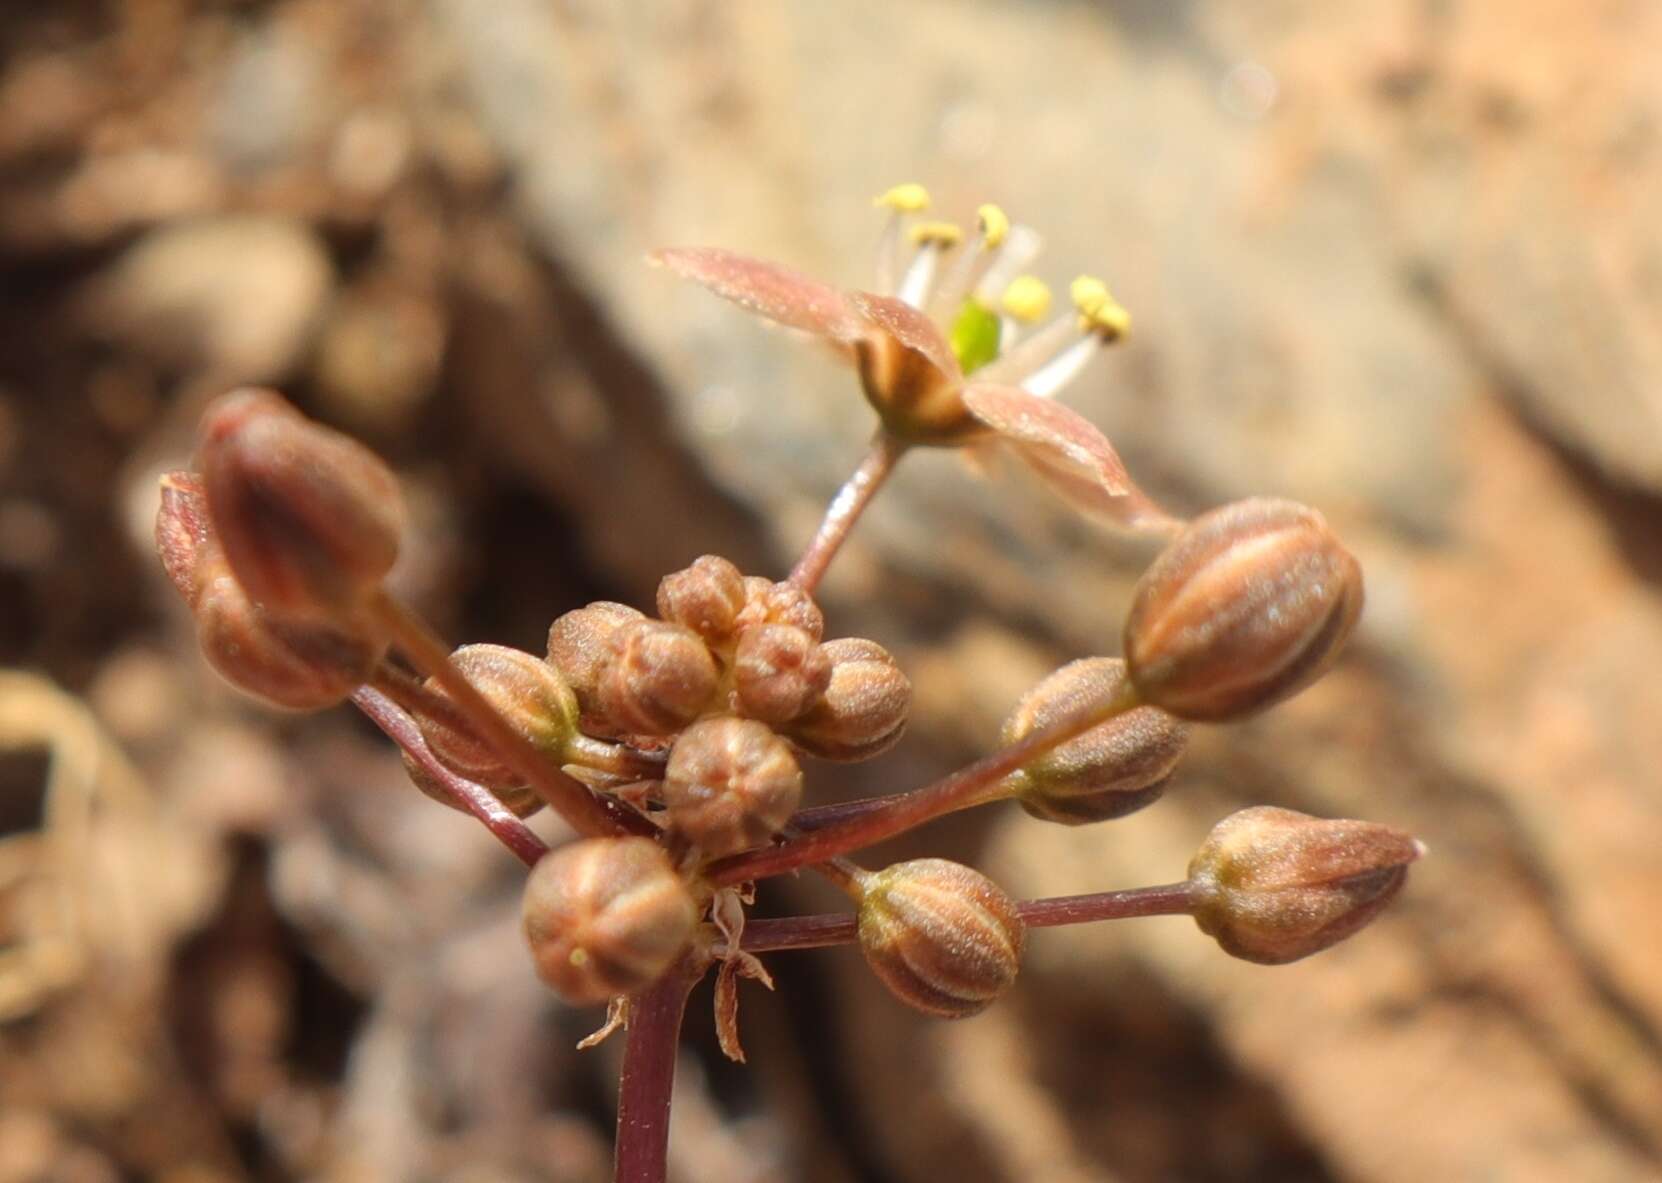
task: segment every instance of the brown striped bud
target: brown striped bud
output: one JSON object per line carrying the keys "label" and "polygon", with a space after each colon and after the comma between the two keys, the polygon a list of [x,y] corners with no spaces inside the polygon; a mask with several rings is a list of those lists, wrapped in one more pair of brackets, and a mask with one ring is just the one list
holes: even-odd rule
{"label": "brown striped bud", "polygon": [[783,624],[802,629],[816,642],[822,638],[824,625],[823,614],[812,598],[798,586],[789,582],[775,582],[762,577],[751,576],[744,579],[745,603],[738,616],[735,627],[741,631],[764,623]]}
{"label": "brown striped bud", "polygon": [[803,776],[789,745],[759,722],[728,716],[703,719],[691,725],[676,739],[665,768],[662,791],[670,829],[688,839],[710,858],[721,857],[763,844],[786,823],[801,801]]}
{"label": "brown striped bud", "polygon": [[367,680],[385,652],[385,645],[323,624],[273,619],[254,605],[228,567],[216,554],[199,566],[197,596],[193,609],[200,649],[213,668],[233,686],[274,706],[312,712],[338,705]]}
{"label": "brown striped bud", "polygon": [[384,654],[385,646],[352,632],[321,624],[272,619],[251,601],[228,567],[214,533],[199,478],[188,472],[164,475],[156,527],[157,549],[171,582],[191,607],[201,651],[216,671],[236,688],[274,705],[295,710],[320,710],[339,704],[367,679]]}
{"label": "brown striped bud", "polygon": [[375,591],[397,558],[405,511],[396,478],[381,460],[355,441],[305,418],[274,392],[246,388],[221,397],[206,410],[201,424],[198,460],[213,527],[230,567],[252,600],[276,617],[341,621]]}
{"label": "brown striped bud", "polygon": [[1140,580],[1125,627],[1125,649],[1130,675],[1142,699],[1181,717],[1199,721],[1219,721],[1247,716],[1299,691],[1325,672],[1357,621],[1363,602],[1363,572],[1317,512],[1291,501],[1254,498],[1222,507],[1196,519],[1169,545]]}
{"label": "brown striped bud", "polygon": [[667,854],[652,839],[637,837],[583,839],[555,849],[537,862],[527,879],[522,906],[523,924],[538,976],[566,1001],[576,1005],[596,1003],[640,990],[661,976],[690,945],[699,913],[687,885],[678,876]]}
{"label": "brown striped bud", "polygon": [[718,556],[704,555],[687,568],[665,576],[659,585],[656,602],[660,618],[689,627],[714,645],[724,644],[731,639],[740,613],[746,602],[744,577],[731,562]]}
{"label": "brown striped bud", "polygon": [[831,682],[832,662],[807,632],[791,625],[764,624],[744,630],[734,655],[733,682],[737,709],[746,716],[777,726],[800,717],[817,703]]}
{"label": "brown striped bud", "polygon": [[1350,820],[1324,820],[1283,808],[1260,806],[1234,813],[1215,826],[1189,866],[1196,921],[1229,955],[1266,965],[1291,962],[1336,944],[1369,923],[1403,887],[1409,865],[1424,853],[1424,847],[1409,835],[1380,824]]}
{"label": "brown striped bud", "polygon": [[784,730],[800,748],[820,758],[855,762],[875,756],[893,746],[903,733],[911,702],[911,683],[882,646],[866,639],[846,638],[824,643],[819,650],[831,664],[831,679],[820,699],[807,713]]}
{"label": "brown striped bud", "polygon": [[[450,660],[514,730],[554,763],[562,763],[565,750],[578,728],[578,701],[554,666],[530,653],[499,645],[476,644],[458,648]],[[492,790],[510,791],[526,788],[524,778],[516,772],[454,712],[439,718],[418,713],[417,721],[434,756],[449,769]],[[449,695],[435,677],[427,679],[427,690],[448,703]]]}
{"label": "brown striped bud", "polygon": [[894,864],[864,880],[858,918],[858,940],[868,964],[895,996],[916,1009],[941,1018],[960,1018],[976,1014],[1006,992],[1015,980],[1025,941],[1025,929],[1014,901],[992,881],[967,866],[935,857]]}
{"label": "brown striped bud", "polygon": [[[1136,707],[1055,748],[1018,771],[1006,782],[1030,816],[1073,825],[1121,817],[1149,805],[1163,793],[1165,782],[1186,747],[1188,726],[1156,707]],[[1120,699],[1126,691],[1125,662],[1115,658],[1087,658],[1068,664],[1044,679],[1024,697],[1003,727],[1002,742],[1008,746],[1036,731],[1096,706]]]}
{"label": "brown striped bud", "polygon": [[601,674],[611,654],[610,639],[621,625],[645,619],[644,614],[632,607],[617,602],[599,601],[561,615],[551,624],[548,640],[548,661],[559,670],[577,697],[586,719],[598,713],[598,687]]}
{"label": "brown striped bud", "polygon": [[670,735],[684,728],[710,706],[717,690],[718,671],[704,639],[683,626],[655,620],[644,619],[620,626],[610,637],[609,653],[597,687],[597,709],[608,725],[626,734]]}
{"label": "brown striped bud", "polygon": [[[521,818],[529,817],[543,807],[545,801],[528,783],[506,787],[483,785],[503,806]],[[427,769],[406,755],[402,758],[405,770],[413,785],[431,799],[461,812],[468,812]]]}

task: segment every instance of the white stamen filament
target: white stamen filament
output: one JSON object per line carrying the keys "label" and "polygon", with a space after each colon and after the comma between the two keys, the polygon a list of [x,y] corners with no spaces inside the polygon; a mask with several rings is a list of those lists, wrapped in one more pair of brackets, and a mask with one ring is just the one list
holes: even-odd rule
{"label": "white stamen filament", "polygon": [[1072,312],[1055,318],[1041,328],[1031,331],[1016,344],[1002,337],[999,357],[976,372],[977,380],[997,384],[1022,385],[1024,377],[1040,369],[1080,331],[1078,314]]}
{"label": "white stamen filament", "polygon": [[935,279],[944,244],[936,240],[927,240],[920,244],[915,255],[902,280],[897,294],[899,299],[921,311],[928,302]]}
{"label": "white stamen filament", "polygon": [[1051,397],[1076,376],[1104,344],[1105,338],[1101,332],[1086,331],[1081,338],[1018,383],[1022,388],[1041,397]]}
{"label": "white stamen filament", "polygon": [[1019,274],[1026,270],[1039,253],[1042,245],[1041,236],[1029,226],[1017,224],[1010,227],[1003,243],[991,260],[987,270],[976,279],[975,294],[983,305],[995,309],[1004,291]]}
{"label": "white stamen filament", "polygon": [[875,289],[879,294],[891,296],[895,294],[906,221],[908,216],[902,209],[893,209],[890,214],[878,245],[876,262]]}

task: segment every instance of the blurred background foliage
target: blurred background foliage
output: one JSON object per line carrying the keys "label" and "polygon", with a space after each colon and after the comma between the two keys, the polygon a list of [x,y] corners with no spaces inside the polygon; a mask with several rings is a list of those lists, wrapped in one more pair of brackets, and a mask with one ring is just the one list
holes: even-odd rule
{"label": "blurred background foliage", "polygon": [[[1662,689],[1662,71],[1662,10],[1641,0],[1400,0],[1375,5],[1205,0],[743,0],[61,0],[0,10],[0,666],[0,1013],[0,1180],[603,1180],[618,1048],[571,1050],[600,1016],[562,1009],[535,984],[516,930],[518,867],[469,824],[408,790],[396,756],[347,713],[284,719],[240,701],[206,670],[147,546],[158,471],[185,463],[201,403],[234,383],[268,382],[388,455],[409,483],[419,527],[398,579],[454,637],[538,648],[553,616],[594,597],[647,602],[660,575],[709,550],[778,574],[863,445],[870,414],[839,367],[641,263],[653,245],[710,243],[786,260],[849,287],[868,283],[874,193],[901,179],[927,182],[947,217],[993,199],[1046,234],[1046,278],[1101,272],[1135,316],[1136,334],[1069,391],[1153,493],[1186,512],[1259,491],[1318,504],[1365,562],[1371,604],[1347,661],[1315,690],[1250,725],[1205,732],[1159,807],[1112,825],[1067,831],[994,806],[894,845],[973,860],[1021,896],[1171,881],[1217,816],[1257,802],[1408,827],[1433,849],[1397,907],[1357,941],[1276,970],[1230,962],[1180,918],[1039,933],[1014,999],[969,1023],[929,1023],[899,1009],[846,950],[773,956],[779,993],[745,992],[746,1069],[724,1064],[695,998],[672,1155],[680,1181],[1638,1180],[1662,1177]],[[833,571],[824,596],[836,633],[873,636],[902,656],[919,690],[913,732],[884,762],[810,779],[818,799],[906,787],[987,749],[1021,691],[1069,657],[1110,652],[1145,548],[1079,523],[1014,473],[979,481],[949,454],[910,460]],[[805,882],[764,897],[763,911],[836,906]]]}

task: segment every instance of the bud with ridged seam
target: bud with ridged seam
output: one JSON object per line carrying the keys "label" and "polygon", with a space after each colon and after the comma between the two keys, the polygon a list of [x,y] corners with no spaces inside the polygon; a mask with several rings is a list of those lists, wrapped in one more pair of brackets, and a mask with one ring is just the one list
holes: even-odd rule
{"label": "bud with ridged seam", "polygon": [[760,722],[723,715],[695,722],[676,739],[664,772],[662,791],[669,827],[714,859],[763,844],[787,822],[801,801],[803,777],[789,745]]}
{"label": "bud with ridged seam", "polygon": [[698,913],[694,899],[662,848],[649,838],[585,838],[558,848],[539,860],[527,878],[522,905],[523,925],[538,975],[561,997],[572,1004],[590,1004],[638,991],[660,977],[688,947],[694,934]]}
{"label": "bud with ridged seam", "polygon": [[1220,508],[1192,521],[1140,579],[1125,627],[1125,650],[1130,676],[1142,700],[1191,721],[1221,721],[1248,716],[1303,689],[1326,670],[1355,625],[1363,605],[1363,572],[1318,512],[1291,501],[1255,497]]}
{"label": "bud with ridged seam", "polygon": [[1384,825],[1356,820],[1327,820],[1276,807],[1261,806],[1241,810],[1216,825],[1189,866],[1195,920],[1231,956],[1263,964],[1280,964],[1300,959],[1343,940],[1370,922],[1403,887],[1409,865],[1424,853],[1424,846],[1407,834]]}
{"label": "bud with ridged seam", "polygon": [[1014,901],[993,882],[967,866],[943,859],[925,858],[895,864],[860,880],[861,900],[858,916],[858,940],[868,964],[895,996],[916,1009],[941,1018],[965,1018],[984,1009],[1013,986],[1025,942],[1025,929]]}

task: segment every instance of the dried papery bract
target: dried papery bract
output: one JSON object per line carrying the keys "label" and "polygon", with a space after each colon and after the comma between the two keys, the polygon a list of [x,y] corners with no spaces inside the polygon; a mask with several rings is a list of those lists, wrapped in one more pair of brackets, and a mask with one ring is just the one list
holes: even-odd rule
{"label": "dried papery bract", "polygon": [[568,1003],[594,1004],[646,987],[666,971],[690,944],[697,920],[698,906],[661,847],[649,838],[587,838],[556,849],[536,863],[527,880],[522,905],[523,926],[539,976]]}
{"label": "dried papery bract", "polygon": [[993,882],[967,866],[944,859],[926,858],[895,864],[862,880],[857,937],[868,964],[895,996],[916,1009],[941,1018],[962,1018],[978,1013],[1010,989],[1015,980],[1025,942],[1025,930],[1014,901]]}
{"label": "dried papery bract", "polygon": [[896,744],[904,730],[911,703],[911,684],[889,653],[875,642],[858,638],[843,638],[823,644],[820,649],[832,668],[830,682],[814,707],[783,730],[802,749],[821,758],[843,761],[859,761],[879,754]]}
{"label": "dried papery bract", "polygon": [[661,619],[689,627],[713,645],[725,645],[731,640],[746,599],[744,577],[731,562],[718,556],[706,555],[697,559],[688,567],[664,577],[657,590],[656,603]]}
{"label": "dried papery bract", "polygon": [[801,801],[803,776],[788,744],[759,722],[727,716],[704,719],[687,728],[674,743],[664,775],[662,790],[669,826],[712,859],[760,845],[785,825]]}
{"label": "dried papery bract", "polygon": [[197,456],[211,521],[231,569],[251,600],[276,617],[344,622],[351,619],[377,590],[396,559],[406,517],[396,477],[379,458],[355,441],[305,418],[272,391],[243,389],[219,398],[203,415]]}
{"label": "dried papery bract", "polygon": [[1362,821],[1321,819],[1286,809],[1264,806],[1240,810],[1215,826],[1189,868],[1196,922],[1232,956],[1263,964],[1280,964],[1300,959],[1343,940],[1369,923],[1403,887],[1409,865],[1423,853],[1423,846],[1407,834],[1384,825]]}
{"label": "dried papery bract", "polygon": [[[464,645],[452,654],[452,663],[515,730],[556,764],[562,763],[566,747],[577,733],[578,707],[575,696],[557,669],[534,655],[496,644]],[[525,786],[524,778],[515,773],[490,746],[455,716],[433,717],[416,713],[424,737],[435,757],[450,770],[495,790],[518,790]],[[449,698],[436,679],[428,679],[428,692],[440,699]]]}
{"label": "dried papery bract", "polygon": [[609,638],[609,649],[596,689],[596,710],[608,725],[624,733],[654,736],[671,735],[690,724],[710,707],[718,686],[718,670],[704,640],[686,626],[644,619],[621,625]]}
{"label": "dried papery bract", "polygon": [[748,628],[742,633],[735,652],[732,671],[736,709],[745,715],[771,725],[784,725],[802,716],[818,702],[830,685],[833,667],[831,659],[807,632],[795,626],[769,623]]}
{"label": "dried papery bract", "polygon": [[[1066,824],[1082,824],[1125,816],[1152,803],[1162,795],[1165,783],[1186,748],[1189,727],[1159,708],[1143,706],[1132,709],[1054,749],[1014,774],[1007,783],[1029,815]],[[1024,697],[1004,726],[1002,740],[1005,745],[1093,706],[1121,700],[1129,688],[1123,660],[1112,658],[1087,658],[1068,664],[1044,679]]]}
{"label": "dried papery bract", "polygon": [[1299,691],[1325,672],[1355,625],[1363,603],[1362,569],[1315,510],[1290,501],[1255,497],[1220,508],[1196,519],[1169,545],[1140,580],[1125,628],[1125,650],[1130,676],[1141,698],[1178,716],[1199,721],[1222,721],[1251,715]]}

